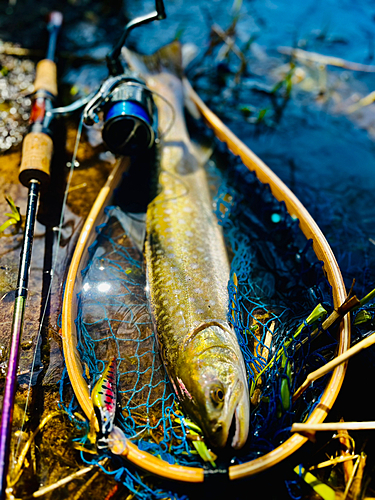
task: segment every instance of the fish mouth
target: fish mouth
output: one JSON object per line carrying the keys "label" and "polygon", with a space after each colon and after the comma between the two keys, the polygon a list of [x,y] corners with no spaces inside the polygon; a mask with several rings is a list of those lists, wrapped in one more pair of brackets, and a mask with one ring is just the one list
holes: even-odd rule
{"label": "fish mouth", "polygon": [[[246,391],[242,391],[242,395],[235,406],[232,414],[232,418],[225,421],[219,421],[213,430],[211,442],[214,447],[221,448],[230,448],[238,450],[244,446],[247,440],[249,432],[250,408],[249,400],[245,397],[247,396]],[[226,415],[230,415],[229,411]]]}
{"label": "fish mouth", "polygon": [[228,444],[231,438],[231,447],[234,449],[239,449],[243,447],[246,442],[248,437],[249,427],[249,419],[248,414],[243,407],[243,400],[236,407],[234,413],[231,426],[229,431],[228,438]]}

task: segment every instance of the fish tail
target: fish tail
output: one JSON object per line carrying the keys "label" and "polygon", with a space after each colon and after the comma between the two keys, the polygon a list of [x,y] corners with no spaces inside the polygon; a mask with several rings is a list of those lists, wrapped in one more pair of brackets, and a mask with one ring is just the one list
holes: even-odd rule
{"label": "fish tail", "polygon": [[161,73],[166,71],[182,78],[183,74],[182,54],[181,45],[178,41],[173,41],[173,42],[161,48],[151,55],[141,55],[131,51],[126,48],[122,51],[126,60],[131,68],[132,69],[140,73],[144,76]]}

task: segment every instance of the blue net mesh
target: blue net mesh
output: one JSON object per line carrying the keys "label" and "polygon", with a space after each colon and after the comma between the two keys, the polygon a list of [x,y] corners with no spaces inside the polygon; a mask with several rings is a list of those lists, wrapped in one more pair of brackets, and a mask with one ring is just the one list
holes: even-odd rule
{"label": "blue net mesh", "polygon": [[[289,215],[284,205],[273,197],[268,186],[263,184],[234,157],[220,152],[225,158],[225,170],[212,160],[206,166],[211,188],[215,195],[215,213],[223,230],[231,263],[231,279],[228,285],[229,297],[228,319],[234,326],[246,364],[252,405],[251,438],[246,446],[230,459],[232,464],[245,462],[271,451],[290,436],[290,427],[293,422],[305,420],[319,401],[327,380],[322,378],[292,406],[291,396],[309,373],[324,364],[331,357],[337,344],[336,337],[326,333],[311,342],[310,336],[324,316],[310,325],[304,320],[319,303],[329,312],[332,308],[331,290],[322,270],[322,266],[298,227],[298,222]],[[92,388],[110,359],[115,356],[118,362],[118,386],[121,409],[117,413],[116,423],[137,446],[171,463],[207,467],[195,450],[180,408],[170,385],[160,358],[145,290],[146,284],[142,253],[125,233],[121,222],[123,214],[118,207],[107,207],[107,221],[97,228],[97,238],[89,250],[91,259],[83,273],[83,288],[80,294],[77,319],[78,347],[88,385]],[[134,474],[123,464],[116,469],[114,461],[112,473],[125,484],[143,484],[140,476]],[[139,497],[147,490],[138,489]],[[302,323],[299,334],[294,333]]]}
{"label": "blue net mesh", "polygon": [[228,245],[233,253],[231,272],[236,274],[238,282],[236,287],[231,279],[229,286],[230,315],[246,362],[253,405],[251,428],[252,438],[248,449],[237,457],[238,462],[247,461],[272,450],[290,436],[291,423],[306,419],[319,400],[327,380],[322,380],[303,395],[303,399],[292,406],[291,396],[303,381],[308,373],[325,364],[338,342],[326,332],[324,338],[310,343],[309,335],[318,326],[305,324],[298,336],[294,338],[296,330],[319,302],[327,311],[333,309],[330,287],[322,271],[322,265],[313,254],[310,242],[306,242],[298,227],[298,222],[289,215],[283,203],[279,203],[272,195],[268,187],[260,183],[255,175],[239,162],[234,161],[230,172],[226,173],[217,195],[216,212]]}
{"label": "blue net mesh", "polygon": [[183,455],[189,453],[183,425],[177,432],[174,428],[174,422],[181,414],[178,410],[175,397],[171,390],[163,365],[160,359],[145,291],[146,283],[141,253],[126,235],[116,215],[120,210],[109,206],[106,211],[109,220],[97,229],[98,237],[89,250],[90,254],[89,264],[83,271],[83,289],[79,296],[78,316],[76,321],[79,338],[79,348],[82,361],[87,368],[86,373],[87,382],[93,387],[106,366],[106,362],[115,355],[118,365],[118,389],[122,410],[119,414],[121,425],[127,437],[131,438],[141,449],[158,455],[169,463],[175,463],[177,455],[181,455],[179,463],[187,462]]}

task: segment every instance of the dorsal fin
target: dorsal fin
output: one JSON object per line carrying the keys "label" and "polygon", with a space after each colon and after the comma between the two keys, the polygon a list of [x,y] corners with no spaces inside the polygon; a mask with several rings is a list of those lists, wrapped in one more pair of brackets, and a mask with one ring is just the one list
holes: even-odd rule
{"label": "dorsal fin", "polygon": [[131,68],[145,77],[148,75],[159,73],[163,71],[167,71],[178,76],[178,77],[182,78],[183,74],[181,45],[178,41],[175,41],[163,47],[151,55],[140,55],[126,48],[123,49],[123,55]]}

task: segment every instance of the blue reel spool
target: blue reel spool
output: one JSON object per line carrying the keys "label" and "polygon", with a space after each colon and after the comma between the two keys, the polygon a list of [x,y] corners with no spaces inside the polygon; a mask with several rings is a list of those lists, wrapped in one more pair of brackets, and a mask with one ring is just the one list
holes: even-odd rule
{"label": "blue reel spool", "polygon": [[123,83],[114,89],[110,96],[104,109],[104,124],[102,134],[104,142],[110,151],[116,154],[123,155],[132,155],[138,151],[151,148],[155,140],[157,123],[156,122],[156,109],[152,97],[151,92],[145,88],[143,82],[134,78]]}

